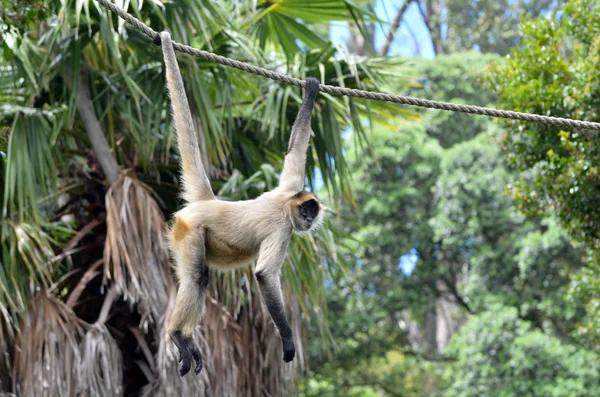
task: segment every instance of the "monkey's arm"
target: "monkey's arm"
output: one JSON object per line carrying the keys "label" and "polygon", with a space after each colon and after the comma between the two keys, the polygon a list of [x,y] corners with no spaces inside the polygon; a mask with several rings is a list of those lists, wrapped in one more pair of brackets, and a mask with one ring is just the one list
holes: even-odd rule
{"label": "monkey's arm", "polygon": [[284,354],[283,359],[286,363],[292,361],[295,355],[295,348],[292,337],[292,331],[287,320],[285,312],[280,279],[281,268],[284,262],[288,247],[291,235],[279,232],[279,236],[274,236],[265,240],[260,248],[255,274],[263,300],[266,305],[270,315],[278,330],[282,339],[283,349]]}
{"label": "monkey's arm", "polygon": [[319,89],[319,81],[313,78],[306,79],[305,96],[300,110],[293,126],[288,146],[288,150],[285,156],[283,170],[280,180],[280,186],[297,192],[303,190],[305,173],[307,151],[308,149],[311,131],[311,118],[315,100],[317,94]]}
{"label": "monkey's arm", "polygon": [[183,198],[188,202],[216,199],[211,188],[209,179],[205,172],[201,158],[198,141],[183,83],[169,32],[161,32],[160,36],[166,68],[167,87],[171,98],[173,118],[177,132],[178,145],[181,156],[181,163],[183,174],[183,181],[184,189]]}

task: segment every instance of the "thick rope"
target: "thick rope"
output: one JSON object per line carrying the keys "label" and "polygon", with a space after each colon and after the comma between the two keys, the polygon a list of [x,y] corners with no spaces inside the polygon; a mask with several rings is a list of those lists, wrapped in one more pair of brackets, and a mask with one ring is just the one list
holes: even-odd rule
{"label": "thick rope", "polygon": [[[511,111],[468,105],[464,105],[399,95],[388,94],[321,84],[319,90],[335,96],[348,96],[397,103],[407,105],[487,116],[548,124],[575,129],[600,130],[600,123]],[[174,49],[181,52],[233,68],[274,80],[300,87],[305,87],[305,81],[246,63],[218,55],[175,42],[173,42]],[[108,0],[96,0],[102,5],[128,22],[149,37],[155,41],[157,33],[138,19],[116,6]]]}

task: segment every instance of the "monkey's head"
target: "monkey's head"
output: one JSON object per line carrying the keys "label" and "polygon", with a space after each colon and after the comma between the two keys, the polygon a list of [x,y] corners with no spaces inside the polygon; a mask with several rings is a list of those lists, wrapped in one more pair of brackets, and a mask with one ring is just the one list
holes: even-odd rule
{"label": "monkey's head", "polygon": [[289,216],[294,230],[297,234],[304,234],[314,230],[319,227],[323,220],[325,207],[320,202],[313,192],[301,191],[293,196],[290,200],[289,204],[290,212]]}

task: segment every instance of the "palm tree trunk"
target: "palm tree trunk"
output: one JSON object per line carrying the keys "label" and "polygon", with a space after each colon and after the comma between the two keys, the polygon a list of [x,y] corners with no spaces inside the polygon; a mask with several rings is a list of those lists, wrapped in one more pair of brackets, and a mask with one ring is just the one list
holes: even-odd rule
{"label": "palm tree trunk", "polygon": [[79,76],[77,108],[79,112],[81,119],[92,145],[95,154],[100,165],[110,184],[112,184],[118,179],[120,172],[120,168],[111,151],[101,126],[100,122],[96,116],[89,89],[88,73],[85,69],[81,69]]}

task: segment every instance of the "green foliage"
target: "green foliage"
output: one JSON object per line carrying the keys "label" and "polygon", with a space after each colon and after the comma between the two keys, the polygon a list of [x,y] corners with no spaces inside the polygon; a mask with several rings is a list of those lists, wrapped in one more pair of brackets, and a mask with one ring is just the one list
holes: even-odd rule
{"label": "green foliage", "polygon": [[427,222],[431,215],[433,196],[432,189],[438,177],[441,149],[437,141],[427,136],[419,125],[411,125],[398,131],[375,130],[373,136],[372,156],[357,148],[349,151],[356,174],[354,187],[357,207],[360,211],[362,227],[355,231],[354,236],[361,243],[352,254],[361,258],[356,274],[363,283],[362,287],[368,294],[377,294],[369,299],[384,307],[393,323],[397,322],[399,313],[404,309],[425,305],[434,292],[430,290],[423,293],[421,282],[432,283],[437,270],[428,266],[417,266],[414,277],[403,282],[416,288],[399,289],[403,273],[399,265],[400,257],[416,252],[422,262],[430,263],[433,246],[433,231]]}
{"label": "green foliage", "polygon": [[[434,32],[434,44],[439,41],[436,47],[446,53],[476,49],[484,53],[496,53],[504,56],[514,47],[518,46],[521,38],[518,32],[519,25],[525,16],[538,17],[552,7],[556,7],[562,0],[539,0],[533,1],[521,0],[517,1],[505,0],[444,0],[439,2],[437,10],[444,8],[444,13],[436,12],[433,18],[440,29]],[[442,34],[442,24],[447,24]]]}
{"label": "green foliage", "polygon": [[[500,142],[510,163],[522,170],[529,170],[533,178],[524,178],[513,186],[512,192],[520,208],[527,214],[555,213],[577,244],[588,251],[587,259],[590,269],[575,277],[571,297],[573,302],[588,300],[588,319],[579,332],[590,344],[597,346],[600,336],[594,320],[597,316],[594,302],[589,300],[600,284],[599,270],[600,258],[597,254],[600,250],[600,175],[598,171],[600,160],[600,134],[583,131],[562,131],[555,127],[532,124],[510,124]],[[600,5],[595,1],[575,0],[562,7],[561,19],[539,19],[525,23],[522,28],[524,48],[513,52],[506,63],[494,67],[487,79],[489,86],[500,95],[500,106],[520,111],[591,120],[599,119],[600,103],[600,77],[597,72],[599,64]]]}
{"label": "green foliage", "polygon": [[333,397],[341,395],[352,397],[373,397],[385,395],[390,396],[416,397],[427,396],[433,397],[440,396],[439,391],[445,387],[441,381],[442,371],[438,363],[423,361],[394,350],[391,350],[379,356],[374,355],[365,361],[361,361],[351,368],[341,368],[333,363],[327,363],[322,372],[332,374],[328,376],[317,375],[305,380],[300,386],[297,396],[306,397]]}
{"label": "green foliage", "polygon": [[450,385],[445,395],[461,397],[478,396],[505,397],[518,395],[559,397],[594,396],[600,381],[600,370],[596,354],[570,344],[562,342],[557,338],[537,330],[532,330],[528,323],[520,319],[516,309],[496,306],[485,312],[471,318],[453,338],[449,346],[448,353],[455,355],[456,359],[449,367],[446,373],[446,378]]}
{"label": "green foliage", "polygon": [[[514,53],[505,65],[494,68],[488,80],[492,88],[499,93],[502,104],[519,111],[543,113],[549,113],[553,115],[589,119],[596,119],[598,96],[595,87],[600,82],[597,72],[597,31],[600,27],[599,6],[595,1],[577,1],[564,8],[564,19],[560,22],[544,19],[529,22],[523,26],[524,43],[523,50]],[[577,237],[591,244],[597,244],[600,217],[598,197],[599,176],[596,167],[600,154],[598,150],[598,135],[579,131],[561,131],[555,127],[528,124],[507,130],[502,142],[511,162],[522,169],[539,168],[540,175],[532,186],[519,185],[514,193],[522,206],[533,211],[546,207],[546,200],[551,200],[551,204],[561,219]]]}
{"label": "green foliage", "polygon": [[482,134],[473,139],[456,145],[444,153],[440,176],[435,186],[436,202],[436,212],[429,222],[435,231],[434,240],[441,242],[440,251],[446,262],[469,263],[469,276],[464,286],[465,298],[476,311],[485,310],[491,293],[506,304],[517,306],[539,326],[543,325],[546,315],[555,323],[569,319],[575,314],[566,307],[563,297],[568,281],[569,272],[582,266],[579,253],[572,248],[564,230],[557,225],[553,218],[527,218],[520,214],[511,197],[506,194],[506,187],[516,179],[504,166],[500,151],[488,134]]}
{"label": "green foliage", "polygon": [[[501,59],[495,54],[483,54],[473,51],[467,51],[437,57],[433,60],[416,60],[415,71],[422,87],[414,88],[409,91],[410,94],[425,97],[429,99],[461,104],[472,104],[487,106],[495,101],[495,96],[487,89],[482,86],[480,76],[489,64]],[[494,122],[488,117],[476,117],[462,113],[428,109],[423,112],[427,134],[437,139],[442,147],[446,148],[463,141],[468,140],[483,132],[493,130]]]}
{"label": "green foliage", "polygon": [[304,0],[268,1],[259,1],[259,9],[256,15],[249,19],[246,25],[259,41],[261,47],[264,51],[269,44],[278,45],[290,61],[302,48],[302,44],[312,48],[325,47],[327,43],[325,39],[311,30],[307,24],[319,23],[324,20],[331,21],[344,21],[353,22],[361,26],[367,21],[376,20],[375,16],[353,2],[336,0],[321,0],[308,3]]}

